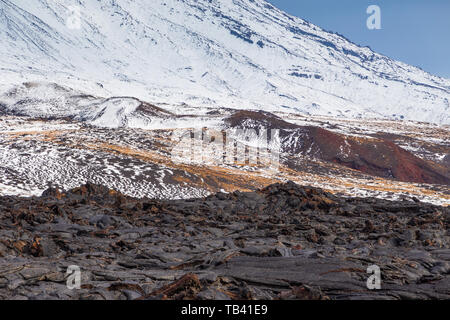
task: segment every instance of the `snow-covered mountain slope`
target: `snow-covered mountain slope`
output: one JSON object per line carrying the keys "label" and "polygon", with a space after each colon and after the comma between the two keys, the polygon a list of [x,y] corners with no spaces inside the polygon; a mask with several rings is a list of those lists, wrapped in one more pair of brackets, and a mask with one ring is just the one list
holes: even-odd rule
{"label": "snow-covered mountain slope", "polygon": [[98,98],[90,96],[69,88],[52,83],[26,82],[11,89],[0,95],[0,99],[5,106],[2,110],[8,114],[28,116],[36,118],[42,117],[47,118],[50,116],[53,118],[68,118],[80,121],[101,127],[105,127],[116,128],[120,127],[143,128],[149,127],[152,122],[156,120],[172,117],[173,115],[166,111],[131,97]]}
{"label": "snow-covered mountain slope", "polygon": [[75,117],[83,112],[89,106],[102,100],[73,89],[53,83],[29,82],[25,82],[21,84],[12,86],[0,94],[0,100],[4,111],[11,114],[35,117],[46,117],[51,116],[55,118],[68,117]]}
{"label": "snow-covered mountain slope", "polygon": [[[8,90],[0,94],[0,115],[24,116],[33,118],[56,119],[68,119],[103,128],[110,128],[159,129],[218,127],[222,125],[222,120],[209,116],[205,110],[194,108],[194,114],[177,114],[165,109],[140,100],[134,97],[118,97],[104,98],[91,96],[65,86],[44,82],[26,82],[13,86]],[[176,104],[168,106],[175,111],[179,111]],[[184,107],[182,111],[193,113],[190,109]]]}
{"label": "snow-covered mountain slope", "polygon": [[[154,103],[186,104],[193,106],[206,106],[260,109],[271,111],[289,111],[349,117],[377,117],[400,118],[450,124],[450,80],[431,75],[419,69],[375,53],[371,49],[359,47],[341,36],[324,30],[301,19],[288,15],[262,0],[79,0],[0,0],[0,91],[11,90],[11,85],[28,81],[43,80],[60,84],[97,96],[131,96]],[[70,6],[78,6],[81,14],[81,29],[69,29],[66,22],[71,13]]]}

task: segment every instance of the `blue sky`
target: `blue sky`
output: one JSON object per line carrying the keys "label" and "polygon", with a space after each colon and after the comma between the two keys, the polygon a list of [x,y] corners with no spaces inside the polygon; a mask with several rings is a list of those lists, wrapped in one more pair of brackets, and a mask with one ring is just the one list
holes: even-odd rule
{"label": "blue sky", "polygon": [[[431,73],[450,79],[450,0],[267,0],[272,4],[291,14],[307,20],[327,30],[338,32],[357,44],[364,46],[369,46],[375,51],[393,58],[421,68]],[[366,22],[369,15],[365,13],[369,5],[378,5],[381,10],[381,16],[382,30],[369,30],[366,26]]]}

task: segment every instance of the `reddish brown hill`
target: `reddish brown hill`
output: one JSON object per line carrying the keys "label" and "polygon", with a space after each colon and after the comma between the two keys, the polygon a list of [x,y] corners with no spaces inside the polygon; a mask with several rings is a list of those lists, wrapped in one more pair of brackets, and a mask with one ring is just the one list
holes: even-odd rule
{"label": "reddish brown hill", "polygon": [[383,177],[392,178],[402,181],[437,184],[450,184],[450,180],[448,170],[439,164],[424,160],[401,148],[392,142],[384,139],[377,139],[349,137],[334,133],[324,129],[316,127],[308,127],[307,129],[317,147],[320,151],[320,159],[333,162],[370,174]]}
{"label": "reddish brown hill", "polygon": [[309,156],[329,162],[335,163],[372,175],[409,182],[450,185],[450,174],[449,169],[439,164],[430,161],[426,161],[401,148],[392,142],[384,139],[376,139],[369,137],[358,137],[342,135],[319,127],[307,126],[300,126],[287,122],[269,112],[238,111],[225,120],[229,126],[244,129],[279,129],[284,151],[290,154],[300,154]]}

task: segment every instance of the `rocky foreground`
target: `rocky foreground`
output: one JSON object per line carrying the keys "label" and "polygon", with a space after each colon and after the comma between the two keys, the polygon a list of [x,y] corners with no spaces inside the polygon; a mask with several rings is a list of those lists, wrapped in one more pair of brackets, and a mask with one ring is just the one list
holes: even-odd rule
{"label": "rocky foreground", "polygon": [[[414,199],[410,201],[392,202],[378,199],[340,198],[318,189],[288,183],[272,185],[257,192],[247,193],[218,194],[201,199],[166,201],[130,198],[104,187],[90,184],[65,192],[49,189],[39,198],[0,197],[0,299],[450,299],[450,209],[421,203]],[[367,267],[378,264],[382,277],[382,290],[367,290]],[[67,286],[67,267],[77,265],[81,270],[81,288],[70,290]]]}

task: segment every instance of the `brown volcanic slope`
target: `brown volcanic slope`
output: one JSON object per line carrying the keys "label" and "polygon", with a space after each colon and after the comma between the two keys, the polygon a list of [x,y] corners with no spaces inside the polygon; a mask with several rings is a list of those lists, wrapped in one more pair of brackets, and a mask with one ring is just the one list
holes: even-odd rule
{"label": "brown volcanic slope", "polygon": [[283,147],[283,151],[293,155],[300,154],[314,157],[325,161],[339,164],[368,174],[385,178],[391,178],[401,181],[407,182],[437,184],[450,185],[450,172],[449,168],[433,162],[424,160],[401,148],[389,140],[350,136],[343,135],[319,127],[309,126],[301,126],[287,122],[280,118],[268,112],[238,111],[225,120],[226,124],[233,128],[248,129],[279,129]]}

